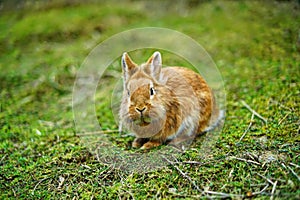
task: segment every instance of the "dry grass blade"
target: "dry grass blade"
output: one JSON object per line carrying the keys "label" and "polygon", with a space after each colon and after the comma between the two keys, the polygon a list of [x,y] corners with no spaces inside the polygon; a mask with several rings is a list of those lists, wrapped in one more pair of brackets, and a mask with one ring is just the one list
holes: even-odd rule
{"label": "dry grass blade", "polygon": [[239,140],[240,143],[242,140],[245,136],[247,132],[248,132],[252,125],[254,118],[254,114],[253,112],[250,120],[250,122],[247,128],[244,132],[240,139]]}
{"label": "dry grass blade", "polygon": [[293,163],[288,163],[291,165],[297,168],[300,168],[300,166]]}
{"label": "dry grass blade", "polygon": [[287,118],[290,113],[291,115],[291,112],[287,113],[278,123],[279,126],[286,118]]}
{"label": "dry grass blade", "polygon": [[119,133],[119,130],[104,130],[102,131],[95,131],[91,132],[79,133],[75,134],[78,136],[89,136],[98,135],[110,133]]}
{"label": "dry grass blade", "polygon": [[234,156],[231,158],[233,158],[237,160],[243,161],[249,163],[256,164],[257,165],[261,165],[261,164],[257,162],[252,160],[246,160],[248,159],[239,158]]}
{"label": "dry grass blade", "polygon": [[2,162],[7,156],[7,154],[6,154],[1,158],[0,163],[2,163]]}
{"label": "dry grass blade", "polygon": [[267,184],[262,190],[258,192],[252,193],[252,196],[258,195],[264,192],[269,186],[269,184]]}
{"label": "dry grass blade", "polygon": [[279,181],[275,181],[272,188],[271,195],[271,199],[270,197],[271,200],[274,199],[274,194],[276,189],[277,183]]}
{"label": "dry grass blade", "polygon": [[221,196],[221,198],[234,197],[239,197],[243,198],[244,196],[245,195],[232,194],[219,192],[211,191],[205,191],[203,192],[207,194],[218,195],[219,199]]}
{"label": "dry grass blade", "polygon": [[291,167],[287,166],[286,166],[291,172],[298,180],[299,182],[300,180],[300,178],[297,174]]}
{"label": "dry grass blade", "polygon": [[37,187],[44,181],[48,179],[48,177],[45,178],[40,180],[35,186],[32,192],[32,195],[34,195],[34,193]]}
{"label": "dry grass blade", "polygon": [[267,124],[267,119],[266,119],[259,114],[249,106],[246,102],[242,100],[241,102],[248,110],[252,112],[252,114],[253,114],[259,118],[266,124]]}
{"label": "dry grass blade", "polygon": [[[291,167],[287,166],[283,163],[280,164],[286,169],[289,169],[294,176],[298,179],[299,182],[300,180],[300,178],[297,174]],[[290,164],[291,164],[291,163],[290,162]],[[294,165],[295,165],[295,164],[294,163]]]}
{"label": "dry grass blade", "polygon": [[258,173],[256,174],[263,178],[272,185],[274,185],[274,182],[269,179],[266,177]]}
{"label": "dry grass blade", "polygon": [[191,177],[190,177],[176,166],[177,165],[172,164],[174,163],[172,162],[165,157],[163,158],[176,169],[179,173],[193,185],[199,192],[203,193],[203,192],[195,183],[192,179]]}

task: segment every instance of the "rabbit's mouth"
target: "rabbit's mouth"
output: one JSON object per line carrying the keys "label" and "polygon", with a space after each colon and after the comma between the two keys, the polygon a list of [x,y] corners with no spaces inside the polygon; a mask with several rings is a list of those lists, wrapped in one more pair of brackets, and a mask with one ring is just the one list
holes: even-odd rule
{"label": "rabbit's mouth", "polygon": [[148,117],[141,116],[141,117],[135,120],[134,123],[139,126],[146,126],[150,124],[151,123],[151,119],[152,118]]}

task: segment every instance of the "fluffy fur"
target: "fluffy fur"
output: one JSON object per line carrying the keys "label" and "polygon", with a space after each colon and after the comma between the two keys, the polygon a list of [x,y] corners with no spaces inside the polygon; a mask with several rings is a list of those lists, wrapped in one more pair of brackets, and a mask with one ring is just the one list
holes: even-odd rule
{"label": "fluffy fur", "polygon": [[195,137],[197,133],[202,133],[212,122],[216,117],[216,108],[211,90],[205,81],[200,75],[189,69],[182,67],[170,67],[162,68],[161,53],[155,52],[146,63],[139,66],[133,62],[126,52],[124,53],[122,59],[123,78],[124,88],[121,106],[120,107],[120,119],[123,126],[134,133],[136,137],[132,144],[133,147],[140,147],[143,149],[147,149],[158,146],[168,141],[173,144],[177,144]]}

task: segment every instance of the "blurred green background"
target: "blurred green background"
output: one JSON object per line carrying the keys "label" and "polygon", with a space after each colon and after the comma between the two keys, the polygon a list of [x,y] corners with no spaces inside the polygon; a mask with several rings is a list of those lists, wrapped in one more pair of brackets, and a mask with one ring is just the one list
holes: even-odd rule
{"label": "blurred green background", "polygon": [[[234,198],[252,196],[263,199],[270,198],[296,199],[300,197],[299,127],[300,27],[300,1],[211,1],[207,0],[141,1],[130,0],[119,1],[20,1],[0,1],[0,199],[14,198],[25,199],[49,198],[80,199],[119,198],[123,199],[166,198],[198,198],[225,197],[223,192]],[[199,142],[195,141],[190,150],[183,154],[174,165],[169,165],[162,169],[144,174],[133,173],[129,174],[101,163],[90,153],[75,134],[75,129],[72,110],[72,90],[77,71],[87,55],[96,45],[115,34],[129,29],[150,26],[174,29],[190,36],[205,48],[217,65],[224,79],[227,98],[227,116],[223,130],[211,154],[206,157],[198,156]],[[110,101],[107,97],[111,90],[99,92],[96,98],[99,103],[96,107],[100,125],[106,129],[117,129],[110,108]],[[119,66],[114,64],[105,79],[108,88],[112,89],[115,74],[120,72]],[[132,137],[119,137],[115,134],[115,144],[128,151]],[[252,113],[240,102],[244,102],[269,121],[266,125],[257,117],[251,120]],[[149,52],[135,52],[132,57],[138,63],[145,61],[149,56]],[[165,58],[164,63],[177,62],[170,54]],[[188,179],[178,169],[188,174]],[[205,193],[195,189],[195,184]],[[240,141],[241,136],[247,131],[245,137]]]}

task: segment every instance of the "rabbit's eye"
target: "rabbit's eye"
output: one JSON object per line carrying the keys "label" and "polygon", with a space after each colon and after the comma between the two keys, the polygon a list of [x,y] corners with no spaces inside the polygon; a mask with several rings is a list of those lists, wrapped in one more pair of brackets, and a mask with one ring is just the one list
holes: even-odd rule
{"label": "rabbit's eye", "polygon": [[153,96],[155,93],[154,88],[152,86],[150,89],[150,96]]}
{"label": "rabbit's eye", "polygon": [[130,91],[128,89],[127,92],[128,96],[130,96]]}

